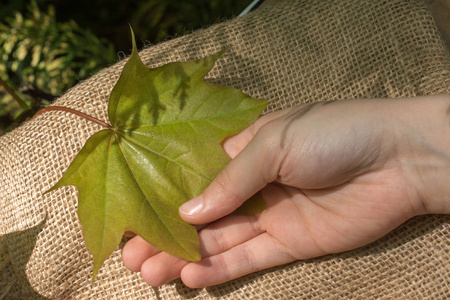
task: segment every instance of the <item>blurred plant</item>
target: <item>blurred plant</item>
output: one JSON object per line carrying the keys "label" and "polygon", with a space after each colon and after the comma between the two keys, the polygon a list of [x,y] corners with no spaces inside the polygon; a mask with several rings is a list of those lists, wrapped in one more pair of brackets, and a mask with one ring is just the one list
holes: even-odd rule
{"label": "blurred plant", "polygon": [[5,22],[0,24],[0,135],[16,126],[35,113],[38,109],[47,104],[76,83],[117,60],[115,51],[111,43],[100,39],[91,32],[80,27],[75,21],[63,22],[57,22],[53,6],[49,6],[46,12],[42,12],[34,0],[28,6],[25,15],[19,12],[15,13],[14,17],[7,18]]}
{"label": "blurred plant", "polygon": [[[141,41],[152,44],[158,43],[171,37],[182,35],[196,29],[200,28],[235,17],[241,13],[253,0],[126,0],[98,0],[94,1],[84,0],[52,0],[55,7],[57,17],[63,19],[65,15],[75,19],[82,28],[89,28],[97,35],[112,41],[118,51],[129,52],[129,29],[127,24],[131,24],[137,37],[138,47]],[[44,2],[51,0],[38,0]]]}
{"label": "blurred plant", "polygon": [[169,36],[185,33],[185,31],[199,28],[221,21],[226,18],[234,17],[247,7],[251,0],[229,0],[225,1],[221,0],[153,0],[151,1],[143,1],[135,11],[132,16],[132,23],[133,27],[138,29],[138,34],[151,41],[160,41],[165,39]]}
{"label": "blurred plant", "polygon": [[[9,0],[0,11],[0,17],[6,21],[0,22],[0,135],[16,126],[76,83],[117,60],[116,50],[128,50],[129,38],[122,38],[129,35],[127,24],[131,24],[136,34],[140,39],[152,44],[174,36],[234,17],[242,11],[253,0],[99,0],[95,1],[85,0],[33,0],[25,7],[26,0]],[[24,12],[9,13],[13,8]],[[67,18],[77,20],[67,22]],[[45,12],[40,9],[45,7]]]}

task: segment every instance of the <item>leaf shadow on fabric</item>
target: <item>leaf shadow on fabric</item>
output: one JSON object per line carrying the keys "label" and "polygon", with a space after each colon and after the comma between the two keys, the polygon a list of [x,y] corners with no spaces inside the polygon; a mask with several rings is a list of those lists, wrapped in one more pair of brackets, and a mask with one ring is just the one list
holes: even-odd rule
{"label": "leaf shadow on fabric", "polygon": [[36,245],[37,237],[44,227],[46,222],[46,218],[42,222],[35,226],[28,229],[7,234],[0,237],[0,246],[2,261],[1,260],[0,289],[0,299],[21,299],[40,300],[47,299],[34,290],[27,279],[26,266]]}

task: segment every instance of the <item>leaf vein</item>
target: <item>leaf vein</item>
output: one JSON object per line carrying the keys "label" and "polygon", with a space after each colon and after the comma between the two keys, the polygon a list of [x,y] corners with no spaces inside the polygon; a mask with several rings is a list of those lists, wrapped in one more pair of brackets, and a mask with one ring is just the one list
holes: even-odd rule
{"label": "leaf vein", "polygon": [[[135,126],[117,128],[119,129],[126,132],[130,130],[133,130],[143,128],[152,127],[163,126],[180,124],[198,122],[210,122],[217,119],[221,119],[230,118],[235,119],[237,115],[236,112],[232,112],[225,114],[221,115],[217,115],[212,117],[197,119],[186,120],[176,121],[164,123],[151,124]],[[255,109],[253,108],[248,108],[250,109],[240,111],[239,114],[243,114],[249,111],[253,111]]]}
{"label": "leaf vein", "polygon": [[118,132],[124,139],[126,139],[140,147],[150,152],[167,160],[168,161],[177,165],[181,168],[186,170],[208,181],[209,182],[211,182],[211,179],[187,166],[163,154],[146,146],[132,138],[131,137]]}
{"label": "leaf vein", "polygon": [[176,237],[173,233],[170,228],[161,217],[161,214],[157,211],[148,198],[138,180],[135,173],[133,171],[124,151],[119,139],[117,139],[118,144],[121,152],[132,175],[134,180],[142,193],[149,204],[157,216],[160,221],[174,240],[188,253],[190,253],[189,252],[183,244],[178,242],[177,238]]}
{"label": "leaf vein", "polygon": [[107,161],[105,172],[105,176],[104,195],[104,203],[103,216],[103,220],[101,238],[101,249],[100,253],[104,253],[103,252],[105,242],[106,230],[106,209],[107,203],[106,199],[107,191],[107,185],[106,183],[108,180],[109,163],[112,145],[112,144],[114,140],[114,135],[111,135],[108,152]]}

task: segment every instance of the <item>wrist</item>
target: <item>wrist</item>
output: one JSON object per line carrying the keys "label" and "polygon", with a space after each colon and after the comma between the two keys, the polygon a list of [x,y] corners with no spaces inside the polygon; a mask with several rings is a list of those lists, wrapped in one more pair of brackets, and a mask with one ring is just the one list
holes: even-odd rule
{"label": "wrist", "polygon": [[450,214],[450,95],[438,95],[413,98],[394,101],[396,106],[393,112],[398,112],[392,118],[400,123],[396,128],[397,153],[396,158],[411,186],[412,202],[417,214]]}

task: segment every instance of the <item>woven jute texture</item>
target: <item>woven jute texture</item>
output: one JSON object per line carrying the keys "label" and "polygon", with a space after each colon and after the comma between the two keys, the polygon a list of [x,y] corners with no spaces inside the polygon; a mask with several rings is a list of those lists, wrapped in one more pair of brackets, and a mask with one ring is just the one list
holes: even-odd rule
{"label": "woven jute texture", "polygon": [[[77,190],[73,187],[65,187],[46,195],[42,194],[58,180],[87,139],[101,128],[91,122],[65,112],[49,112],[30,121],[0,139],[0,244],[1,256],[0,295],[8,299],[321,299],[349,298],[362,299],[444,299],[450,297],[450,217],[442,215],[416,217],[377,242],[354,251],[298,262],[250,275],[219,286],[202,289],[189,289],[178,280],[158,288],[152,288],[143,282],[139,275],[126,270],[122,264],[120,246],[105,263],[95,281],[91,284],[92,259],[84,243],[77,215]],[[425,2],[417,0],[351,1],[280,0],[273,5],[263,7],[248,15],[209,27],[143,50],[140,54],[146,65],[153,67],[173,61],[183,61],[199,58],[227,48],[226,52],[207,77],[207,81],[237,88],[255,97],[277,100],[266,110],[272,111],[307,102],[360,98],[403,97],[450,93],[450,59]],[[124,64],[123,60],[83,81],[59,98],[55,104],[74,108],[103,120],[107,119],[107,100]]]}

